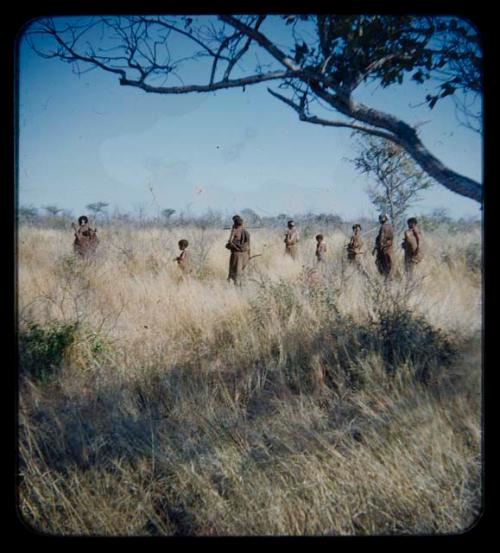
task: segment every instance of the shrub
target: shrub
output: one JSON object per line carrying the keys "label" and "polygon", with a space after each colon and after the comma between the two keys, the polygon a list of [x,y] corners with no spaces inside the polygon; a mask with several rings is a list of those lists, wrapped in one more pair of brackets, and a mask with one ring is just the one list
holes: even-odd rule
{"label": "shrub", "polygon": [[413,367],[418,380],[427,381],[431,370],[442,368],[449,365],[455,359],[456,347],[451,340],[441,329],[437,329],[430,325],[423,316],[413,313],[408,307],[400,307],[384,311],[379,314],[379,319],[375,324],[375,335],[389,374],[393,374],[399,366],[406,364]]}
{"label": "shrub", "polygon": [[482,254],[481,245],[478,243],[471,243],[466,247],[465,252],[465,257],[466,265],[469,270],[473,272],[482,272]]}
{"label": "shrub", "polygon": [[36,379],[43,380],[50,378],[56,373],[68,348],[74,341],[78,323],[65,323],[53,322],[43,327],[37,323],[29,322],[24,329],[21,329],[19,333],[19,358],[21,371],[31,376]]}

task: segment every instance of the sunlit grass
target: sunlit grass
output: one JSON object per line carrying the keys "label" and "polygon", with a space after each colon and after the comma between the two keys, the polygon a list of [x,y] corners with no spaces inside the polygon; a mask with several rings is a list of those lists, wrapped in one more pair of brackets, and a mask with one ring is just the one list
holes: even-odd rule
{"label": "sunlit grass", "polygon": [[[263,254],[251,261],[241,290],[226,282],[229,252],[224,248],[227,232],[194,228],[133,230],[124,226],[101,229],[99,256],[89,263],[73,259],[70,233],[20,227],[18,259],[19,321],[25,337],[32,323],[46,329],[46,342],[53,345],[56,329],[76,324],[72,343],[62,351],[62,361],[41,378],[21,366],[20,411],[20,509],[27,522],[38,530],[56,534],[155,535],[267,535],[436,533],[461,532],[477,517],[480,500],[480,374],[481,278],[473,248],[481,246],[478,232],[426,235],[426,254],[413,285],[398,277],[387,289],[376,273],[373,257],[367,254],[362,275],[346,264],[344,246],[349,238],[340,232],[325,235],[328,251],[326,266],[314,274],[314,237],[302,239],[298,261],[283,256],[282,232],[265,229],[252,231],[252,254]],[[433,350],[411,351],[412,338],[401,333],[413,356],[390,368],[388,354],[369,336],[383,336],[381,322],[392,313],[416,319],[408,329]],[[180,238],[189,239],[192,262],[192,278],[182,282],[174,259]],[[396,251],[401,276],[403,251]],[[426,380],[418,377],[425,361]]]}

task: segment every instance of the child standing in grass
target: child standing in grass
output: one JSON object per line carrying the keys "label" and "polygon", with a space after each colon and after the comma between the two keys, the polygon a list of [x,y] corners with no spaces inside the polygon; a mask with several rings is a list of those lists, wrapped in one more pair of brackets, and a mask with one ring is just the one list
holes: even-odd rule
{"label": "child standing in grass", "polygon": [[326,245],[324,241],[324,238],[322,234],[319,234],[315,237],[317,242],[315,256],[316,254],[317,263],[321,263],[325,261],[326,251]]}
{"label": "child standing in grass", "polygon": [[190,271],[189,258],[189,254],[187,248],[189,244],[186,239],[181,239],[178,243],[179,248],[181,252],[179,256],[174,258],[182,272],[182,278],[187,277]]}
{"label": "child standing in grass", "polygon": [[362,228],[360,224],[354,224],[352,227],[353,233],[350,240],[349,244],[347,246],[347,259],[356,266],[360,267],[363,254],[364,254],[363,247],[363,241],[361,237],[361,232]]}

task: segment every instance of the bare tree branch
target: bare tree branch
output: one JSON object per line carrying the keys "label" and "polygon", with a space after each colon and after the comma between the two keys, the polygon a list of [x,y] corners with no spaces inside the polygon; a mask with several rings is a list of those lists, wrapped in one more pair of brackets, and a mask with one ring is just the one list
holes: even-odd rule
{"label": "bare tree branch", "polygon": [[329,102],[345,115],[373,126],[385,129],[393,134],[392,140],[402,146],[427,173],[450,190],[459,194],[471,198],[482,204],[482,186],[474,180],[459,174],[447,168],[426,148],[418,137],[416,130],[403,121],[393,116],[366,106],[349,98],[348,102],[342,102],[336,97],[326,92],[319,85],[312,85],[314,92]]}
{"label": "bare tree branch", "polygon": [[[378,79],[383,87],[402,82],[403,74],[414,70],[412,78],[421,84],[431,73],[443,83],[437,95],[427,95],[425,103],[431,107],[442,97],[452,94],[457,86],[466,92],[480,95],[482,90],[480,62],[481,55],[477,33],[464,30],[464,23],[452,25],[443,20],[413,16],[314,16],[314,37],[306,44],[301,33],[295,28],[302,16],[287,16],[286,24],[292,23],[292,57],[260,30],[266,16],[234,16],[218,15],[219,27],[209,18],[207,24],[192,25],[193,18],[181,18],[185,28],[180,28],[180,22],[163,16],[136,16],[93,19],[89,25],[67,25],[59,31],[51,19],[44,20],[28,37],[33,49],[45,58],[58,58],[74,65],[81,72],[80,63],[119,75],[121,85],[139,88],[149,93],[170,94],[201,93],[246,86],[274,80],[280,81],[279,88],[292,90],[291,98],[269,89],[270,94],[293,109],[302,121],[323,126],[348,128],[389,140],[403,148],[420,166],[424,171],[450,190],[482,203],[482,184],[446,168],[422,143],[415,127],[389,113],[374,109],[354,100],[352,93],[367,78]],[[186,61],[210,58],[208,83],[184,84],[181,71]],[[235,68],[259,48],[279,64],[271,63],[264,74],[258,58],[253,70],[239,78],[229,78]],[[90,42],[82,47],[85,36],[100,22],[114,33],[111,48],[94,50]],[[172,59],[169,48],[169,35],[182,37],[193,50],[181,59]],[[308,111],[315,101],[347,117],[348,122],[317,117]],[[56,45],[52,51],[37,47],[30,38],[45,35],[52,37]],[[174,87],[167,80],[176,76],[182,84]],[[462,104],[465,116],[474,116],[468,105]],[[166,77],[161,86],[153,82],[160,76]],[[432,38],[432,48],[427,47]]]}
{"label": "bare tree branch", "polygon": [[323,119],[316,116],[310,116],[305,114],[304,107],[296,104],[289,99],[279,94],[268,88],[268,92],[273,96],[293,108],[298,113],[300,121],[303,121],[324,126],[339,127],[348,128],[359,131],[392,141],[396,141],[395,137],[391,134],[375,129],[341,121],[335,121]]}
{"label": "bare tree branch", "polygon": [[242,32],[249,37],[254,40],[265,49],[276,59],[289,69],[297,72],[301,70],[301,67],[299,66],[266,37],[260,32],[244,24],[235,17],[227,15],[222,15],[218,18]]}
{"label": "bare tree branch", "polygon": [[[227,68],[224,74],[223,80],[228,80],[231,72],[233,68],[248,50],[253,39],[249,37],[244,45],[241,49],[231,60],[228,64]],[[259,17],[254,28],[256,32],[264,20],[266,16],[259,16]]]}
{"label": "bare tree branch", "polygon": [[235,33],[235,34],[228,37],[223,41],[221,43],[213,60],[211,73],[209,83],[211,85],[213,85],[216,72],[217,65],[220,58],[222,52],[228,45],[231,40],[238,36],[239,33]]}
{"label": "bare tree branch", "polygon": [[140,80],[130,80],[124,75],[120,80],[120,84],[126,86],[131,86],[139,88],[149,93],[168,94],[184,94],[192,92],[208,92],[230,88],[242,87],[262,82],[292,77],[296,74],[285,71],[275,71],[264,74],[254,75],[238,79],[216,82],[211,84],[201,85],[191,85],[164,87],[160,86],[152,86],[147,84]]}

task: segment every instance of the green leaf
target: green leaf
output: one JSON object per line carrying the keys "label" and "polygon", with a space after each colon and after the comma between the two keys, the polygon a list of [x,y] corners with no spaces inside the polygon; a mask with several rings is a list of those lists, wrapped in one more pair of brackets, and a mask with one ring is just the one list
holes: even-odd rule
{"label": "green leaf", "polygon": [[443,88],[443,90],[440,96],[442,98],[452,94],[455,92],[456,88],[448,83],[444,83],[441,87]]}
{"label": "green leaf", "polygon": [[438,96],[434,96],[433,98],[432,96],[429,102],[429,108],[432,110],[436,103],[438,99]]}

